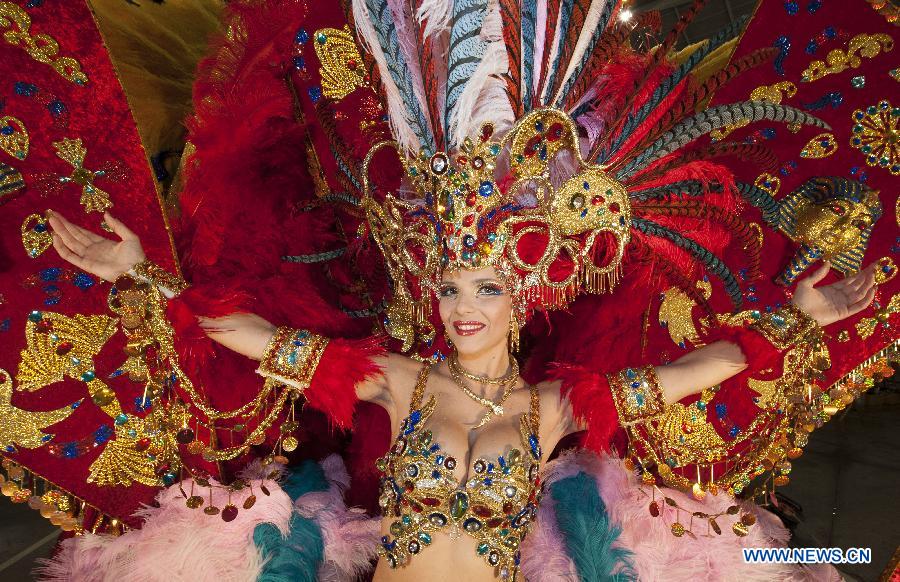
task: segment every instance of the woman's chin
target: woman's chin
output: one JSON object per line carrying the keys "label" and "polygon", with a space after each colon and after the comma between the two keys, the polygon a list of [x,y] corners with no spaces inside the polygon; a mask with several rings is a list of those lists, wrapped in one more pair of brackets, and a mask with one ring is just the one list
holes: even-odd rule
{"label": "woman's chin", "polygon": [[453,345],[459,357],[464,358],[469,357],[482,356],[494,350],[500,352],[505,350],[505,346],[499,343],[495,344],[488,341],[484,338],[462,336],[452,338]]}

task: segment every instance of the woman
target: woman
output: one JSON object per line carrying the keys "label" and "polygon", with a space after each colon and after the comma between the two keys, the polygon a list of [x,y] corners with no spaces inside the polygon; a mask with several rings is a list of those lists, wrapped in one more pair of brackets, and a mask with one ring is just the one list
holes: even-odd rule
{"label": "woman", "polygon": [[[467,579],[486,580],[515,576],[519,562],[518,549],[539,502],[540,467],[565,435],[588,428],[556,381],[528,386],[518,374],[518,365],[510,350],[515,319],[512,283],[491,266],[477,269],[442,270],[439,291],[439,316],[454,351],[452,356],[439,364],[424,364],[396,353],[380,356],[376,361],[384,373],[356,385],[356,397],[385,408],[398,441],[378,467],[386,473],[382,485],[382,542],[375,580]],[[53,243],[60,256],[79,268],[112,282],[146,260],[139,240],[125,225],[107,213],[105,220],[121,240],[114,242],[75,225],[57,213],[52,213]],[[663,400],[670,404],[722,382],[747,368],[747,357],[735,343],[719,341],[696,350],[670,364],[645,370],[645,378],[658,385]],[[791,303],[824,326],[858,312],[870,303],[875,290],[872,267],[840,282],[816,288],[829,269],[825,267],[799,283]],[[250,358],[273,364],[272,352],[291,335],[253,314],[236,314],[223,318],[202,321],[211,339]],[[487,534],[492,492],[508,496],[498,504],[513,504],[493,514],[513,515],[522,529],[501,536]],[[498,455],[513,469],[486,482]],[[444,457],[433,466],[428,454],[414,450],[413,444],[423,442],[434,459]],[[608,408],[613,406],[611,394],[596,394]],[[406,481],[412,481],[416,490],[403,490]]]}

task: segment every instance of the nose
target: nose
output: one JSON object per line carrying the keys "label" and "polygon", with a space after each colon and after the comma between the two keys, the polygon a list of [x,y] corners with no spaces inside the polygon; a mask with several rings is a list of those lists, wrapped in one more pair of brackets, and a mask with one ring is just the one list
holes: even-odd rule
{"label": "nose", "polygon": [[464,315],[472,313],[474,310],[473,302],[473,298],[466,294],[461,294],[457,302],[455,311],[460,315]]}

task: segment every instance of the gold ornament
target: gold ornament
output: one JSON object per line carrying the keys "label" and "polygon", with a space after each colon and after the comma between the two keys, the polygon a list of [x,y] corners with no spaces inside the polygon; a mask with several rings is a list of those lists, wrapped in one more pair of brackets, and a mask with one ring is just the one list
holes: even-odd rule
{"label": "gold ornament", "polygon": [[897,267],[892,258],[890,257],[883,257],[875,262],[876,266],[874,275],[876,284],[879,285],[884,284],[892,280],[897,274]]}
{"label": "gold ornament", "polygon": [[[673,342],[681,347],[686,347],[688,342],[696,346],[702,345],[693,317],[693,309],[697,303],[683,291],[675,286],[665,291],[660,306],[658,318],[660,325],[664,326]],[[710,298],[712,291],[711,285],[705,281],[698,281],[697,285],[706,300]]]}
{"label": "gold ornament", "polygon": [[73,183],[82,188],[82,193],[80,201],[86,212],[104,212],[113,206],[108,193],[93,184],[95,179],[106,175],[106,171],[90,171],[83,167],[87,151],[80,139],[66,139],[53,143],[57,156],[72,165],[74,170],[68,177],[59,177],[59,182],[63,184]]}
{"label": "gold ornament", "polygon": [[13,382],[11,376],[4,370],[0,369],[0,448],[17,446],[28,449],[35,449],[47,443],[54,435],[42,432],[45,428],[65,420],[75,409],[71,406],[65,406],[55,410],[38,412],[21,409],[11,404],[11,400],[13,389]]}
{"label": "gold ornament", "polygon": [[[499,378],[488,378],[474,375],[464,369],[459,362],[455,351],[448,360],[448,367],[453,380],[466,396],[484,406],[487,410],[483,418],[475,428],[479,428],[485,425],[495,416],[503,416],[504,412],[503,405],[511,394],[518,380],[519,370],[518,364],[514,357],[510,356],[511,370]],[[497,402],[477,395],[467,386],[463,377],[478,384],[487,385],[503,386],[503,392]]]}
{"label": "gold ornament", "polygon": [[900,294],[894,294],[891,298],[887,305],[883,306],[875,312],[874,317],[865,317],[860,319],[856,324],[857,333],[863,340],[871,337],[879,326],[888,324],[892,314],[900,312]]}
{"label": "gold ornament", "polygon": [[29,152],[29,148],[30,140],[28,132],[22,121],[14,117],[8,116],[0,117],[0,148],[9,155],[19,160],[25,160]]}
{"label": "gold ornament", "polygon": [[825,61],[817,60],[811,62],[807,68],[801,74],[801,82],[812,82],[829,75],[839,73],[849,68],[858,68],[862,63],[861,57],[873,58],[882,52],[888,52],[892,50],[894,44],[892,38],[887,34],[880,33],[876,34],[859,34],[848,41],[845,49],[834,49],[827,54]]}
{"label": "gold ornament", "polygon": [[13,167],[1,162],[0,163],[0,204],[4,203],[4,198],[11,195],[14,192],[21,190],[25,188],[25,183],[22,174]]}
{"label": "gold ornament", "polygon": [[857,148],[864,154],[867,165],[883,168],[893,175],[900,175],[900,107],[891,107],[890,101],[884,100],[875,105],[869,106],[865,111],[859,110],[854,111],[852,118],[854,123],[850,143],[851,147]]}
{"label": "gold ornament", "polygon": [[52,246],[52,235],[46,219],[38,214],[30,214],[23,222],[21,228],[21,236],[23,245],[26,252],[30,258],[36,258]]}
{"label": "gold ornament", "polygon": [[837,142],[834,135],[829,133],[822,133],[809,141],[800,152],[800,156],[804,158],[815,159],[824,158],[830,156],[836,152],[838,148]]}
{"label": "gold ornament", "polygon": [[81,70],[81,65],[76,59],[69,57],[58,57],[60,46],[52,37],[46,34],[37,34],[32,36],[30,31],[31,19],[25,10],[10,2],[0,2],[0,29],[10,29],[3,33],[4,40],[10,45],[22,48],[36,61],[49,65],[65,79],[80,86],[88,83],[88,78]]}
{"label": "gold ornament", "polygon": [[320,75],[323,95],[328,98],[340,100],[358,88],[366,85],[363,61],[358,48],[355,43],[350,28],[346,24],[343,29],[326,28],[315,31],[313,46],[321,64]]}

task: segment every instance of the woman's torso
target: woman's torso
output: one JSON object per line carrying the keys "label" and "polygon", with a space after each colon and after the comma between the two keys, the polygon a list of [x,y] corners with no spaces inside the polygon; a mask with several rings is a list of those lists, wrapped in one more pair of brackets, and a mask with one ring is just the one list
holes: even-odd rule
{"label": "woman's torso", "polygon": [[[444,366],[434,366],[423,381],[422,367],[411,368],[415,373],[397,375],[392,382],[404,382],[408,388],[394,391],[394,410],[389,410],[395,439],[391,450],[379,463],[383,473],[381,502],[383,511],[381,556],[375,575],[375,581],[438,580],[493,580],[504,571],[513,579],[517,548],[533,517],[540,495],[538,474],[545,448],[554,446],[562,435],[555,435],[559,408],[558,392],[550,385],[528,388],[521,380],[504,405],[504,414],[474,431],[486,409],[466,396],[453,381]],[[390,561],[406,564],[392,569]]]}

